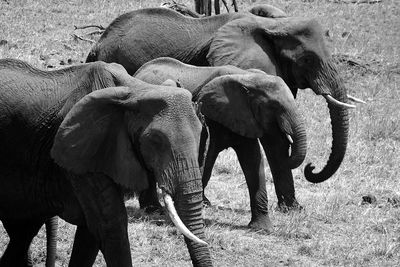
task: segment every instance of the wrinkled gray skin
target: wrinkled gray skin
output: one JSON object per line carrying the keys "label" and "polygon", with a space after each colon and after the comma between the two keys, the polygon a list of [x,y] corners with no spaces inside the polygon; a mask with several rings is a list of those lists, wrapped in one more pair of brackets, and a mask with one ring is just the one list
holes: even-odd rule
{"label": "wrinkled gray skin", "polygon": [[[149,83],[160,84],[167,79],[175,80],[184,88],[190,91],[193,95],[193,100],[199,104],[209,126],[210,140],[206,156],[203,177],[203,188],[207,185],[215,159],[222,150],[231,147],[236,151],[243,149],[239,143],[241,139],[250,140],[264,136],[277,140],[284,139],[286,135],[292,136],[293,142],[291,149],[291,155],[277,159],[286,163],[292,168],[297,168],[303,161],[306,154],[306,133],[302,119],[298,111],[293,97],[290,90],[280,77],[268,75],[259,70],[243,70],[233,66],[205,67],[192,66],[171,58],[158,58],[143,65],[133,76]],[[262,216],[263,212],[257,205],[257,195],[267,195],[265,183],[256,184],[252,181],[248,181],[252,216],[251,223],[263,220],[267,230],[272,230],[272,225],[267,215]],[[260,154],[245,154],[247,161],[256,161]]]}
{"label": "wrinkled gray skin", "polygon": [[[160,188],[173,197],[179,215],[186,226],[198,237],[204,238],[202,211],[202,193],[200,169],[198,163],[200,137],[202,126],[192,106],[190,93],[186,90],[175,87],[151,85],[133,78],[118,64],[108,64],[101,62],[80,65],[54,71],[41,71],[19,60],[6,59],[0,61],[0,148],[0,218],[11,239],[17,241],[16,257],[5,252],[0,262],[0,266],[26,266],[26,257],[22,257],[26,252],[33,237],[47,219],[57,215],[68,222],[78,226],[69,266],[91,266],[100,248],[108,266],[132,266],[127,229],[127,216],[123,200],[122,188],[137,191],[146,190],[149,174],[155,178]],[[185,238],[194,266],[211,266],[211,260],[208,247],[194,242]]]}
{"label": "wrinkled gray skin", "polygon": [[[172,57],[185,63],[200,66],[214,66],[233,65],[243,69],[258,68],[269,74],[280,76],[290,88],[295,97],[298,88],[310,88],[318,95],[330,96],[342,102],[347,102],[347,91],[325,44],[322,26],[314,19],[294,17],[276,19],[254,15],[249,12],[225,14],[203,18],[190,18],[168,9],[158,8],[138,10],[121,15],[110,24],[98,42],[93,47],[87,58],[87,62],[99,60],[121,63],[131,75],[145,63],[159,57]],[[259,138],[265,151],[272,174],[280,207],[299,207],[295,195],[292,172],[287,162],[281,162],[277,160],[287,156],[289,143],[286,139],[276,140],[270,139],[268,135]],[[316,183],[324,181],[333,175],[340,166],[346,151],[348,135],[348,109],[328,103],[332,126],[332,149],[328,161],[319,173],[312,173],[314,167],[310,164],[305,167],[306,180]],[[243,138],[239,143],[243,145],[242,151],[236,151],[247,182],[251,181],[255,184],[262,184],[265,177],[262,158],[252,161],[245,160],[245,155],[260,155],[260,149],[256,139],[248,140]],[[258,208],[265,211],[267,206],[266,195],[259,195],[257,203]],[[262,223],[255,227],[262,227]]]}

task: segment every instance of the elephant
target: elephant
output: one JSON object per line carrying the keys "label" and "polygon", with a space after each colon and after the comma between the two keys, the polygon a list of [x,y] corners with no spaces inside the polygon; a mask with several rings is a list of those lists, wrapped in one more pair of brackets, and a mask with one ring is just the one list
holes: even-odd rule
{"label": "elephant", "polygon": [[[271,18],[255,15],[249,12],[229,13],[203,18],[190,18],[168,9],[160,8],[138,9],[120,16],[110,24],[88,54],[86,62],[100,61],[121,63],[132,75],[146,62],[161,57],[171,57],[188,64],[199,66],[214,66],[233,65],[243,69],[259,69],[268,74],[280,76],[289,87],[295,98],[299,88],[310,88],[318,95],[324,96],[328,103],[332,127],[332,146],[329,158],[320,172],[314,173],[314,166],[310,163],[306,165],[304,172],[305,177],[309,182],[318,183],[325,181],[335,173],[343,161],[347,146],[349,123],[349,109],[356,106],[348,104],[347,90],[325,43],[322,27],[315,19],[297,17]],[[291,169],[287,161],[282,161],[281,158],[287,158],[289,143],[285,138],[276,140],[268,136],[259,138],[266,155],[272,174],[279,206],[282,210],[302,208],[296,199]],[[250,140],[243,138],[239,143],[243,143],[243,149],[235,151],[249,187],[253,184],[262,184],[265,179],[262,158],[251,161],[247,160],[246,155],[260,155],[260,149],[257,138]],[[266,195],[258,195],[256,202],[259,207],[267,206]],[[257,226],[264,227],[261,219]],[[261,217],[267,213],[263,208]]]}
{"label": "elephant", "polygon": [[[306,154],[306,132],[302,118],[297,110],[293,95],[282,79],[277,76],[268,75],[259,70],[243,70],[233,66],[199,67],[186,64],[172,58],[158,58],[144,64],[133,76],[143,81],[154,84],[160,84],[167,79],[175,80],[184,88],[190,91],[193,95],[193,100],[201,104],[201,111],[205,117],[210,136],[203,173],[203,189],[207,186],[215,160],[221,151],[231,146],[240,155],[245,155],[245,159],[239,158],[242,162],[259,160],[261,154],[253,154],[239,153],[250,142],[255,138],[266,136],[275,139],[284,139],[287,135],[292,141],[290,157],[279,159],[288,162],[289,168],[296,168],[303,162]],[[255,228],[262,227],[257,224],[261,221],[265,230],[272,231],[272,225],[268,213],[268,208],[257,202],[258,195],[267,196],[265,180],[260,180],[258,185],[255,180],[248,180],[252,217],[249,226]]]}
{"label": "elephant", "polygon": [[[211,16],[212,10],[212,5],[211,0],[196,0],[194,1],[195,5],[195,11],[199,14],[203,14],[206,16]],[[220,5],[219,0],[214,0],[214,5],[215,15],[220,14]],[[237,12],[238,12],[238,10],[236,0],[232,0],[232,6],[234,7],[234,11]],[[229,13],[229,9],[225,0],[222,0],[223,4]]]}
{"label": "elephant", "polygon": [[92,265],[100,248],[108,266],[131,266],[132,262],[127,231],[127,217],[123,196],[124,191],[138,192],[147,188],[150,178],[155,179],[162,193],[166,208],[173,222],[184,236],[194,266],[212,266],[210,252],[204,236],[204,224],[202,214],[202,191],[199,161],[200,141],[203,128],[191,101],[192,95],[186,89],[171,86],[171,80],[161,85],[152,85],[131,77],[120,64],[99,62],[82,64],[52,71],[39,70],[22,61],[14,59],[1,59],[0,64],[0,148],[0,219],[9,235],[11,242],[15,241],[18,257],[11,257],[7,249],[0,261],[0,266],[27,266],[26,257],[20,257],[26,252],[33,237],[46,220],[56,215],[77,227],[69,266],[83,266]]}

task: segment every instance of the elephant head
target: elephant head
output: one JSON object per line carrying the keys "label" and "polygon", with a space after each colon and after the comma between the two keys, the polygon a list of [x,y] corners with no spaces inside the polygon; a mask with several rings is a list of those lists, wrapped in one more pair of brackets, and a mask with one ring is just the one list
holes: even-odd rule
{"label": "elephant head", "polygon": [[221,124],[237,134],[250,138],[260,138],[265,134],[276,135],[276,130],[289,136],[293,136],[294,141],[291,146],[292,150],[289,166],[294,169],[301,164],[306,154],[306,136],[303,121],[296,107],[294,98],[286,84],[280,77],[269,75],[258,69],[243,70],[237,67],[229,65],[214,67],[199,67],[183,63],[173,58],[161,57],[144,64],[134,75],[134,77],[146,82],[154,84],[160,84],[167,79],[171,79],[179,81],[185,89],[189,90],[193,95],[193,100],[201,104],[201,111],[208,118]]}
{"label": "elephant head", "polygon": [[313,173],[314,166],[308,164],[305,169],[305,176],[307,180],[316,183],[324,181],[333,175],[339,167],[345,155],[347,143],[349,122],[348,115],[348,108],[355,106],[347,104],[347,95],[345,86],[329,53],[325,43],[322,29],[319,23],[313,19],[291,17],[275,19],[250,15],[230,21],[219,29],[212,40],[207,58],[211,65],[225,65],[229,64],[245,68],[259,68],[267,73],[281,76],[292,91],[295,97],[298,88],[310,88],[318,95],[324,96],[328,102],[332,127],[333,140],[331,153],[325,167],[318,173]]}
{"label": "elephant head", "polygon": [[[194,265],[211,265],[210,253],[204,240],[204,234],[202,214],[202,188],[200,171],[198,161],[200,137],[202,126],[194,111],[191,101],[191,95],[188,91],[176,87],[151,85],[132,78],[129,87],[111,87],[95,91],[87,95],[74,105],[65,117],[59,128],[55,138],[51,153],[56,162],[67,170],[84,178],[85,173],[96,172],[105,174],[113,179],[115,183],[134,191],[140,191],[146,188],[148,184],[148,174],[154,175],[163,193],[166,205],[172,220],[185,235],[185,239]],[[166,85],[171,85],[169,80]]]}
{"label": "elephant head", "polygon": [[297,168],[303,161],[306,154],[306,133],[302,119],[297,110],[293,95],[291,94],[290,90],[280,77],[268,75],[257,70],[255,73],[224,75],[213,79],[199,89],[194,97],[197,101],[202,102],[202,113],[208,118],[221,124],[230,129],[234,132],[249,138],[259,138],[267,133],[278,130],[284,134],[293,137],[291,150],[291,154],[288,160],[290,168]]}

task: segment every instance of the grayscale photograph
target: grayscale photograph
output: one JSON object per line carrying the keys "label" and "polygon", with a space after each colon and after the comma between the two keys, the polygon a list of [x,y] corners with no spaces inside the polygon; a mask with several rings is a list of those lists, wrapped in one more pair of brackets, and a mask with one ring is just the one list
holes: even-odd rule
{"label": "grayscale photograph", "polygon": [[352,266],[400,266],[400,0],[209,0],[0,0],[0,267],[78,267],[99,266],[120,267],[141,266],[199,267]]}

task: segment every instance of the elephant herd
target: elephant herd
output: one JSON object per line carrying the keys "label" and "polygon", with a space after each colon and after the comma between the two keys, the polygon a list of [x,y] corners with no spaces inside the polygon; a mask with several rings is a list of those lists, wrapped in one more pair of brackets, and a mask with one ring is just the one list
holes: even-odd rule
{"label": "elephant herd", "polygon": [[[305,124],[296,106],[295,99],[298,89],[310,88],[327,100],[332,127],[332,146],[330,156],[322,170],[315,173],[312,164],[305,165],[304,175],[309,182],[318,183],[330,178],[341,165],[346,151],[349,123],[349,108],[347,91],[325,44],[322,26],[314,19],[287,16],[282,10],[266,5],[253,7],[249,12],[230,13],[200,18],[190,18],[165,8],[140,9],[121,15],[110,24],[87,56],[86,63],[52,71],[40,70],[18,59],[0,59],[0,211],[0,219],[11,239],[0,261],[0,266],[30,266],[29,245],[44,222],[54,232],[57,228],[55,215],[77,226],[69,266],[92,266],[100,249],[108,266],[132,266],[127,227],[127,215],[124,204],[124,195],[127,191],[138,193],[141,208],[151,210],[162,208],[158,195],[163,195],[165,209],[178,229],[184,234],[187,247],[194,266],[212,266],[210,251],[205,239],[202,211],[204,202],[210,204],[204,193],[217,157],[222,150],[231,147],[236,153],[249,190],[251,215],[249,227],[272,232],[273,228],[269,215],[262,147],[265,152],[272,174],[280,210],[302,209],[296,199],[292,173],[305,160],[307,144]],[[48,266],[54,265],[55,245],[48,247]]]}

